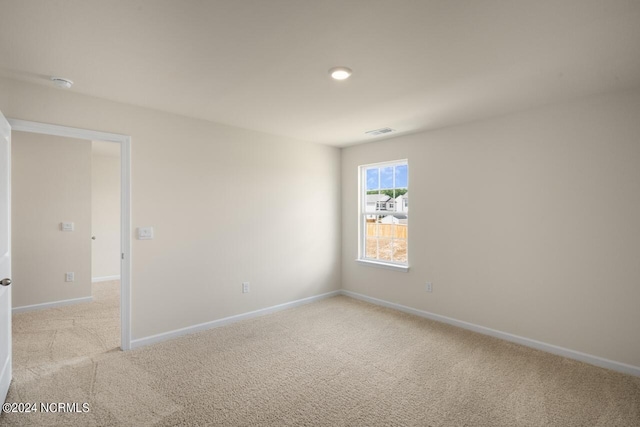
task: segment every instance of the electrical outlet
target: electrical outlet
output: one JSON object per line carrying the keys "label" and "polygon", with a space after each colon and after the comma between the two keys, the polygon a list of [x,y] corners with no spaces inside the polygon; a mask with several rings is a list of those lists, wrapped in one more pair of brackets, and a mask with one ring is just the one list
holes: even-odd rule
{"label": "electrical outlet", "polygon": [[431,293],[433,291],[432,284],[431,282],[427,282],[425,287],[425,291]]}
{"label": "electrical outlet", "polygon": [[65,275],[65,281],[68,282],[73,282],[75,280],[75,276],[74,272],[67,272]]}
{"label": "electrical outlet", "polygon": [[242,293],[246,293],[250,292],[250,283],[248,282],[243,282],[242,285]]}

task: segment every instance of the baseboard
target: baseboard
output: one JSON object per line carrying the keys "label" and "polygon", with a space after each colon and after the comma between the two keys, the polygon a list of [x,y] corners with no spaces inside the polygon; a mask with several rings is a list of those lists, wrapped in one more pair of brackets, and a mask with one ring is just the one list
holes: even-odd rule
{"label": "baseboard", "polygon": [[383,300],[346,290],[340,290],[341,294],[352,298],[415,315],[469,330],[526,346],[532,348],[583,362],[600,367],[640,377],[640,367],[619,362],[580,352],[531,339],[496,330],[467,322],[444,316],[421,310]]}
{"label": "baseboard", "polygon": [[120,275],[115,275],[113,276],[107,276],[97,277],[93,277],[91,281],[94,283],[109,281],[120,280]]}
{"label": "baseboard", "polygon": [[249,312],[220,319],[179,329],[147,337],[131,340],[131,349],[148,345],[175,338],[185,335],[203,331],[237,322],[243,320],[261,316],[283,310],[314,302],[323,299],[335,296],[340,295],[342,291],[339,290],[330,292],[289,302]]}
{"label": "baseboard", "polygon": [[12,314],[21,313],[31,311],[64,306],[93,301],[93,296],[88,296],[90,297],[85,297],[44,303],[17,307],[12,308]]}

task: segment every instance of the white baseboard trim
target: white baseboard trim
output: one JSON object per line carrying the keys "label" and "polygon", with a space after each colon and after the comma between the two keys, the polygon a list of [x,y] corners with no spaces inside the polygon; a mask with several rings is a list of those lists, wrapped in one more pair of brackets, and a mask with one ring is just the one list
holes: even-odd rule
{"label": "white baseboard trim", "polygon": [[342,289],[340,293],[346,296],[368,302],[377,305],[397,310],[451,325],[515,343],[539,350],[583,362],[600,367],[640,377],[640,367],[619,362],[584,353],[531,339],[496,330],[475,324],[417,309],[364,295]]}
{"label": "white baseboard trim", "polygon": [[92,277],[92,283],[94,283],[108,281],[120,280],[120,275],[116,275],[112,276]]}
{"label": "white baseboard trim", "polygon": [[339,290],[330,292],[289,302],[249,312],[220,319],[187,327],[147,337],[131,340],[131,349],[137,348],[186,335],[234,323],[243,320],[261,316],[283,310],[314,302],[323,299],[335,296],[340,295],[342,291]]}
{"label": "white baseboard trim", "polygon": [[93,301],[93,296],[88,296],[90,297],[85,297],[44,303],[17,307],[12,308],[12,314],[27,312],[31,311],[64,306]]}

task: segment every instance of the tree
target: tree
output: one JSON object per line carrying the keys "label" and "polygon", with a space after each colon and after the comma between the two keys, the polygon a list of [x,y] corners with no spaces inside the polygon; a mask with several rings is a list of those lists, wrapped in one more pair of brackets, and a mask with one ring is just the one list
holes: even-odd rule
{"label": "tree", "polygon": [[388,189],[386,190],[375,190],[367,191],[367,194],[384,194],[392,198],[396,198],[407,193],[408,189]]}

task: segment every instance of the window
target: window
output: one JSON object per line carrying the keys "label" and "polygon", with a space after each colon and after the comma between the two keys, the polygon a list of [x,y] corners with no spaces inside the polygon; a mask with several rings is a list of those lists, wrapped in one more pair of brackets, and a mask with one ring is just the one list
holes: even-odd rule
{"label": "window", "polygon": [[359,170],[360,174],[359,245],[359,261],[381,264],[406,270],[408,263],[408,164],[406,160],[392,162],[360,166]]}

